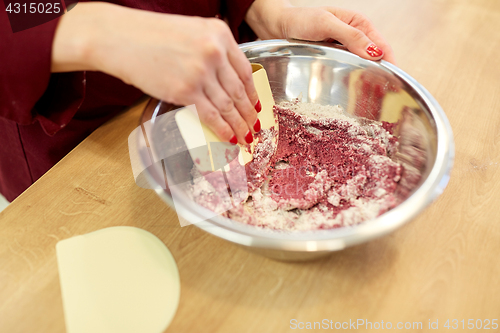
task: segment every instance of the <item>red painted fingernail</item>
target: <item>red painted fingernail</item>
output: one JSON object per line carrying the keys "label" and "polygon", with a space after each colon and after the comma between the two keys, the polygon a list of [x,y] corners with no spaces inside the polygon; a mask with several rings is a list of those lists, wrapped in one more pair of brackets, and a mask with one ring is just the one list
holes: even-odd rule
{"label": "red painted fingernail", "polygon": [[238,144],[237,143],[237,139],[235,135],[233,135],[229,142],[234,145]]}
{"label": "red painted fingernail", "polygon": [[254,130],[256,133],[260,131],[261,129],[261,124],[259,119],[257,119],[253,127],[254,127]]}
{"label": "red painted fingernail", "polygon": [[253,142],[253,135],[249,130],[245,137],[245,141],[249,144]]}
{"label": "red painted fingernail", "polygon": [[261,112],[262,109],[260,100],[258,100],[258,101],[255,105],[255,109],[258,113]]}
{"label": "red painted fingernail", "polygon": [[383,53],[383,51],[374,44],[372,44],[368,46],[366,50],[368,54],[372,57],[380,57]]}

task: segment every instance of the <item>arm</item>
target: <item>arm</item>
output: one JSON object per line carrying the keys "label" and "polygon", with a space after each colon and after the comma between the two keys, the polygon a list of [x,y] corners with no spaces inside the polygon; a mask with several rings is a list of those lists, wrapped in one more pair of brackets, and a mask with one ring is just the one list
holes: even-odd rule
{"label": "arm", "polygon": [[249,9],[245,19],[259,37],[263,39],[278,38],[291,38],[315,41],[328,41],[332,39],[339,41],[352,52],[363,58],[373,60],[383,59],[395,63],[393,52],[389,45],[366,17],[356,12],[335,7],[293,7],[288,0],[256,0]]}
{"label": "arm", "polygon": [[162,14],[123,7],[106,3],[90,2],[78,4],[73,10],[62,16],[55,35],[52,50],[52,72],[97,70],[114,76],[154,97],[179,105],[196,104],[201,119],[223,140],[244,143],[248,142],[248,133],[252,132],[258,116],[254,107],[258,99],[252,79],[250,64],[238,47],[227,25],[222,20],[167,14]]}

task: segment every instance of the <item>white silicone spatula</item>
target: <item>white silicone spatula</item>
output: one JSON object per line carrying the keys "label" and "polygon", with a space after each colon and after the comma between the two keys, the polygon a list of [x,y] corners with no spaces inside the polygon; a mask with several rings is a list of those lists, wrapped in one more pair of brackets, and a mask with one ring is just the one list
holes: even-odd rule
{"label": "white silicone spatula", "polygon": [[[217,143],[223,142],[211,130],[200,121],[195,107],[191,106],[178,111],[175,116],[176,122],[193,160],[200,171],[214,171],[219,169],[219,163],[215,163],[213,154],[216,146],[221,146]],[[253,81],[261,103],[262,109],[258,115],[262,129],[271,129],[273,126],[278,133],[278,125],[273,111],[274,101],[266,71],[261,64],[252,64],[253,76]],[[256,142],[255,141],[249,145],[244,146],[240,145],[239,154],[238,158],[241,164],[245,164],[251,161],[254,148]],[[208,146],[208,150],[196,149],[204,145]]]}

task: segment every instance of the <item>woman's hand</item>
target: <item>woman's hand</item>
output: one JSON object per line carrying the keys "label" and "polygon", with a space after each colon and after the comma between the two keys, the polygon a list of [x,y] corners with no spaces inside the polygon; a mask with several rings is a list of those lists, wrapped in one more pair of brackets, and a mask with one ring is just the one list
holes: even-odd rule
{"label": "woman's hand", "polygon": [[365,59],[374,60],[383,59],[395,64],[393,51],[389,45],[366,17],[356,12],[334,7],[292,7],[287,0],[256,0],[249,9],[245,18],[247,22],[261,39],[280,38],[292,38],[313,41],[326,41],[337,40],[345,46],[352,52]]}
{"label": "woman's hand", "polygon": [[114,76],[156,98],[179,105],[195,104],[201,120],[215,132],[218,137],[225,141],[247,143],[253,140],[252,133],[260,129],[255,108],[260,112],[260,103],[253,83],[251,65],[235,41],[228,26],[222,20],[156,13],[122,7],[110,4],[93,2],[81,3],[62,17],[55,35],[52,58],[52,72],[83,70],[98,70]]}

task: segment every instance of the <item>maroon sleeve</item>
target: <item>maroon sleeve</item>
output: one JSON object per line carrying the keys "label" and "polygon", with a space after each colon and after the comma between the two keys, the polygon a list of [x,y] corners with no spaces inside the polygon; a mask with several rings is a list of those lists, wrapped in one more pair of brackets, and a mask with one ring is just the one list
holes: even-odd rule
{"label": "maroon sleeve", "polygon": [[246,13],[254,0],[222,0],[222,15],[226,18],[230,28],[235,38],[239,42],[246,42],[251,41],[256,39],[256,35],[246,23],[244,20]]}
{"label": "maroon sleeve", "polygon": [[[84,86],[84,73],[61,75],[61,78],[51,76],[51,57],[52,43],[59,18],[29,29],[14,33],[13,34],[3,2],[0,6],[0,44],[2,48],[0,55],[0,116],[22,125],[28,125],[38,121],[46,133],[50,135],[54,134],[68,123],[76,112],[83,98]],[[68,81],[73,88],[69,96],[59,96],[58,106],[48,111],[36,111],[45,109],[40,107],[40,103],[45,103],[41,98],[49,85],[68,84],[62,81]]]}

